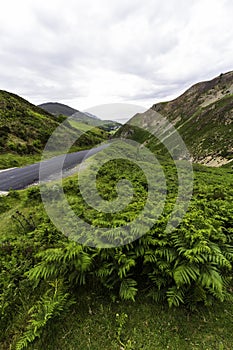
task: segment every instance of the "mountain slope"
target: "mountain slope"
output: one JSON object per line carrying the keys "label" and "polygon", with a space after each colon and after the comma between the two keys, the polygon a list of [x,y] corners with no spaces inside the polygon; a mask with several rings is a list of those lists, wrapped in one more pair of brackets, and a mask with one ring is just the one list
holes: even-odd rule
{"label": "mountain slope", "polygon": [[[224,164],[230,161],[233,157],[233,72],[228,72],[208,81],[195,84],[179,97],[171,101],[167,102],[158,103],[152,106],[151,109],[142,114],[138,114],[131,119],[128,123],[133,122],[139,127],[145,129],[152,134],[161,124],[163,117],[167,118],[175,127],[182,137],[195,163],[196,162],[216,166]],[[151,136],[143,131],[139,132],[127,124],[117,132],[117,136],[122,135],[140,141],[146,142],[149,147],[156,149]],[[167,138],[172,137],[168,130],[161,130],[161,135]]]}
{"label": "mountain slope", "polygon": [[84,123],[91,125],[96,125],[101,121],[98,117],[91,114],[87,112],[80,112],[80,111],[69,106],[61,103],[55,102],[48,102],[38,105],[38,107],[39,107],[51,114],[55,116],[57,116],[61,114],[67,117],[73,116],[76,120],[76,121]]}
{"label": "mountain slope", "polygon": [[44,103],[37,106],[48,112],[51,114],[55,115],[59,115],[61,114],[66,116],[70,116],[75,113],[79,111],[67,105],[55,102],[47,102],[49,103]]}
{"label": "mountain slope", "polygon": [[[33,162],[40,156],[48,139],[53,132],[59,125],[59,119],[46,111],[34,105],[22,98],[12,93],[0,90],[0,168],[23,165]],[[89,131],[79,137],[71,151],[73,151],[91,147],[106,139],[109,135],[103,130],[96,129]],[[77,124],[75,127],[67,121],[65,121],[61,130],[61,134],[57,142],[55,151],[59,151],[59,149],[63,149],[64,141],[72,137],[72,139],[77,138],[80,134],[77,130]],[[82,127],[80,130],[83,131]]]}
{"label": "mountain slope", "polygon": [[53,116],[47,112],[32,104],[17,95],[4,91],[0,91],[0,153],[13,152],[20,154],[27,154],[37,152],[42,149],[53,130],[59,125]]}
{"label": "mountain slope", "polygon": [[72,115],[72,119],[76,120],[76,121],[84,123],[90,125],[95,126],[100,124],[101,122],[101,120],[99,118],[86,113],[78,111],[77,111]]}
{"label": "mountain slope", "polygon": [[72,119],[76,120],[75,121],[84,123],[92,126],[96,126],[106,131],[109,131],[118,129],[121,125],[121,124],[115,121],[107,120],[102,120],[95,116],[87,112],[84,113],[79,111],[72,115]]}

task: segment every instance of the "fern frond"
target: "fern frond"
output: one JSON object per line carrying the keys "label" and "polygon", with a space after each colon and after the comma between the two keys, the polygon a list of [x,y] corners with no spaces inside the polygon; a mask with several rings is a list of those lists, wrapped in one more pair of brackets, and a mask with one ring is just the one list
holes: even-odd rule
{"label": "fern frond", "polygon": [[169,307],[175,306],[179,306],[181,304],[179,303],[184,303],[184,291],[182,289],[178,289],[178,288],[174,286],[170,288],[169,288],[166,294],[167,295],[167,299],[168,301]]}
{"label": "fern frond", "polygon": [[190,285],[192,280],[196,282],[197,278],[200,274],[198,267],[194,266],[195,265],[181,264],[183,265],[179,265],[173,272],[173,276],[175,281],[178,286],[180,286],[184,284]]}
{"label": "fern frond", "polygon": [[134,280],[130,278],[125,278],[121,283],[119,293],[120,297],[125,300],[131,300],[135,301],[135,297],[138,291],[136,287],[137,286],[137,282]]}

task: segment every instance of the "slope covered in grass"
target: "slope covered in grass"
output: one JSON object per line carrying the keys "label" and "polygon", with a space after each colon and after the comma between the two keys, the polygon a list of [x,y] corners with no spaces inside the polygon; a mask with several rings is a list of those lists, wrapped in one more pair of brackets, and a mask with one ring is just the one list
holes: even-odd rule
{"label": "slope covered in grass", "polygon": [[26,154],[30,154],[39,152],[45,144],[48,138],[56,127],[58,126],[58,123],[53,116],[18,96],[8,92],[0,91],[0,145],[0,153],[16,153],[21,155]]}
{"label": "slope covered in grass", "polygon": [[[172,139],[173,135],[171,129],[163,127],[165,117],[174,125],[184,141],[194,161],[213,166],[217,166],[225,164],[233,159],[233,72],[228,72],[217,77],[212,80],[196,84],[190,88],[180,96],[171,101],[154,104],[151,109],[142,114],[138,114],[131,119],[126,125],[119,129],[116,135],[128,137],[140,142],[145,142],[153,150],[164,151],[153,139],[153,133],[159,133],[162,139],[166,138],[167,142]],[[132,123],[138,126],[139,130],[129,125]],[[144,138],[146,129],[148,135]]]}
{"label": "slope covered in grass", "polygon": [[[0,91],[0,168],[5,168],[18,166],[35,162],[40,159],[41,154],[47,141],[55,129],[59,126],[60,122],[64,121],[64,126],[61,130],[60,141],[59,143],[61,147],[67,138],[74,138],[77,133],[77,125],[74,127],[63,118],[58,118],[52,115],[40,108],[30,103],[17,95],[4,91]],[[107,133],[96,128],[96,129],[86,133],[74,144],[73,151],[92,147],[107,138]],[[84,131],[82,127],[80,131]]]}

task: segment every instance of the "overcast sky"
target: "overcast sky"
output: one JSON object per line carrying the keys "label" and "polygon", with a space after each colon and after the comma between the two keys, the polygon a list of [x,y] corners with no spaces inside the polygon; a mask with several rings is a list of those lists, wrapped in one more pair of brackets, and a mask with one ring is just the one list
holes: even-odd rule
{"label": "overcast sky", "polygon": [[0,16],[0,88],[16,93],[36,104],[52,101],[68,104],[77,109],[83,110],[95,105],[107,103],[132,103],[149,108],[155,102],[168,100],[177,96],[195,82],[212,78],[220,74],[233,69],[233,0],[227,0],[80,0],[9,0],[1,3]]}

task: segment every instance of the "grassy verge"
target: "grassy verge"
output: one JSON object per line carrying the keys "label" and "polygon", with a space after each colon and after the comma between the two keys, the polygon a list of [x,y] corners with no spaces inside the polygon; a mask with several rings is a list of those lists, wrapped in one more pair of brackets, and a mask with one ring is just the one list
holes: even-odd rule
{"label": "grassy verge", "polygon": [[40,161],[41,157],[41,155],[40,154],[28,155],[21,156],[17,154],[7,153],[0,155],[0,169],[5,169],[13,167],[17,167],[35,163],[35,162]]}
{"label": "grassy verge", "polygon": [[232,327],[233,305],[230,303],[217,304],[213,307],[209,308],[199,308],[196,312],[191,313],[184,308],[178,309],[170,309],[166,306],[162,306],[145,300],[138,300],[134,303],[118,302],[113,302],[106,297],[85,292],[84,294],[79,296],[79,300],[72,312],[61,320],[53,323],[44,333],[42,339],[34,344],[30,349],[63,350],[116,350],[125,349],[162,350],[166,349],[179,350],[194,350],[198,349],[213,350],[228,350],[232,349],[233,340]]}

